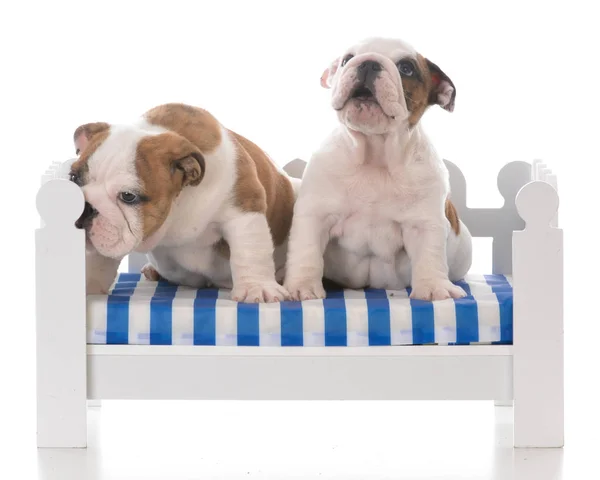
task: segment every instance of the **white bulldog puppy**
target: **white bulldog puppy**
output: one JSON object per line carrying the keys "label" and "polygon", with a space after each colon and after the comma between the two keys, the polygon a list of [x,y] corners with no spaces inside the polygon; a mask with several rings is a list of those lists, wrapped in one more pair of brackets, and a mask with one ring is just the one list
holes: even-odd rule
{"label": "white bulldog puppy", "polygon": [[449,111],[454,109],[456,90],[452,80],[439,68],[402,40],[371,38],[349,48],[322,74],[321,86],[331,89],[331,104],[341,122],[314,154],[307,166],[295,207],[289,246],[285,285],[293,298],[302,300],[325,297],[322,277],[349,288],[402,289],[412,285],[411,299],[434,300],[463,297],[465,292],[450,282],[462,279],[470,267],[472,256],[471,236],[449,200],[449,182],[447,169],[418,122],[428,107],[436,104]]}
{"label": "white bulldog puppy", "polygon": [[275,302],[285,300],[289,294],[276,280],[276,269],[282,270],[285,260],[287,239],[291,223],[295,193],[291,181],[259,147],[240,135],[225,128],[208,111],[182,104],[166,104],[152,109],[131,125],[85,124],[76,129],[74,137],[79,156],[71,168],[70,178],[82,188],[86,202],[84,212],[75,225],[86,230],[88,247],[88,293],[106,293],[114,280],[121,258],[133,251],[148,253],[150,264],[144,268],[144,274],[152,279],[163,278],[174,283],[198,288],[212,286],[232,289],[232,299],[244,302]]}

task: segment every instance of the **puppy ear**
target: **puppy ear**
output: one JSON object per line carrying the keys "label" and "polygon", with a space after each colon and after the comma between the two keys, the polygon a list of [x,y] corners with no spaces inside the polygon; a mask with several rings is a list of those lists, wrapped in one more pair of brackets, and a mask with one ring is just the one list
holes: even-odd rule
{"label": "puppy ear", "polygon": [[456,89],[451,79],[435,64],[427,59],[425,60],[429,69],[432,84],[429,96],[429,105],[437,104],[451,113],[454,109],[456,93]]}
{"label": "puppy ear", "polygon": [[181,172],[183,176],[182,181],[182,187],[189,186],[195,186],[199,184],[204,176],[205,168],[205,161],[203,155],[198,151],[191,151],[187,156],[178,159],[173,162],[172,167]]}
{"label": "puppy ear", "polygon": [[110,128],[110,124],[103,122],[96,122],[94,123],[90,123],[79,126],[75,131],[73,137],[77,156],[86,147],[93,136],[99,133],[106,131]]}
{"label": "puppy ear", "polygon": [[137,167],[141,177],[146,177],[145,172],[156,172],[152,176],[154,182],[159,181],[164,183],[168,182],[170,177],[174,187],[178,189],[188,186],[194,186],[199,184],[204,176],[205,168],[205,160],[203,155],[195,145],[179,134],[172,132],[166,132],[156,135],[150,135],[139,141],[137,148]]}
{"label": "puppy ear", "polygon": [[331,88],[332,79],[336,72],[339,66],[340,62],[340,58],[336,58],[331,64],[323,73],[320,80],[321,86],[328,89]]}

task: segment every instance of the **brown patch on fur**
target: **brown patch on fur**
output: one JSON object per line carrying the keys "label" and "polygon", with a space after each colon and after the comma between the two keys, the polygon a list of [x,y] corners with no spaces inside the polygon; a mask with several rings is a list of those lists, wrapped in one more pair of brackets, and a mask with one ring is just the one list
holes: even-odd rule
{"label": "brown patch on fur", "polygon": [[81,134],[85,134],[86,137],[89,141],[93,135],[102,131],[108,130],[111,126],[105,122],[94,122],[79,126],[74,132],[73,139],[76,140]]}
{"label": "brown patch on fur", "polygon": [[138,142],[135,162],[137,174],[141,181],[145,199],[141,203],[144,239],[153,234],[163,223],[170,211],[173,200],[185,186],[199,184],[204,174],[204,157],[195,145],[177,133],[167,132],[161,134],[144,137]]}
{"label": "brown patch on fur", "polygon": [[237,178],[235,186],[235,193],[236,205],[244,211],[259,212],[265,213],[271,232],[274,244],[281,245],[287,237],[291,227],[295,197],[292,185],[289,179],[279,171],[263,150],[246,138],[234,132],[230,132],[233,138],[237,141],[238,151]]}
{"label": "brown patch on fur", "polygon": [[[84,129],[77,133],[77,130],[81,129],[87,125],[78,128],[75,133],[75,138],[84,133],[88,139],[89,140],[84,148],[80,153],[79,157],[71,166],[70,174],[79,177],[79,181],[77,183],[82,187],[87,181],[87,176],[89,168],[88,165],[88,160],[101,144],[105,141],[109,134],[109,128],[98,129],[97,132],[92,134],[88,137],[88,132]],[[97,124],[87,124],[90,125],[99,125]]]}
{"label": "brown patch on fur", "polygon": [[410,113],[409,120],[409,125],[412,127],[418,122],[430,104],[429,99],[432,86],[432,80],[426,60],[419,54],[416,61],[418,73],[411,77],[401,76],[402,84],[407,106]]}
{"label": "brown patch on fur", "polygon": [[[410,77],[402,76],[401,79],[407,106],[410,113],[409,120],[409,126],[414,126],[420,119],[429,106],[438,102],[438,87],[441,80],[445,80],[454,86],[449,78],[434,64],[418,53],[416,60],[418,73]],[[452,109],[456,91],[455,89],[452,96]]]}
{"label": "brown patch on fur", "polygon": [[[228,131],[238,150],[237,165],[237,178],[234,188],[235,204],[244,211],[265,213],[275,245],[281,244],[288,235],[291,225],[293,211],[294,195],[291,183],[287,177],[278,172],[275,166],[261,149],[249,140],[234,132]],[[179,103],[171,103],[156,107],[148,111],[144,116],[149,123],[161,126],[178,134],[187,139],[205,154],[215,150],[222,142],[222,132],[220,123],[207,111],[199,108]],[[228,255],[228,247],[216,246],[217,250],[224,255]]]}
{"label": "brown patch on fur", "polygon": [[447,105],[442,106],[445,110],[452,112],[454,109],[456,94],[456,88],[451,79],[435,64],[429,60],[425,59],[432,81],[432,87],[430,91],[429,104],[440,104],[439,98],[439,94],[443,89],[449,85],[453,89],[450,100]]}
{"label": "brown patch on fur", "polygon": [[458,214],[455,207],[451,201],[448,198],[445,203],[445,213],[446,217],[450,223],[452,229],[458,236],[460,232],[460,223],[459,219]]}
{"label": "brown patch on fur", "polygon": [[221,142],[221,127],[218,121],[207,111],[199,108],[179,103],[169,103],[154,108],[145,113],[144,116],[149,123],[154,125],[158,125],[177,133],[185,138],[195,145],[202,153],[206,154],[216,149]]}
{"label": "brown patch on fur", "polygon": [[107,122],[94,122],[94,123],[90,123],[79,126],[75,131],[73,135],[73,140],[76,145],[76,154],[81,153],[77,147],[77,143],[79,138],[84,135],[88,142],[85,142],[86,146],[95,134],[102,133],[109,131],[110,126]]}

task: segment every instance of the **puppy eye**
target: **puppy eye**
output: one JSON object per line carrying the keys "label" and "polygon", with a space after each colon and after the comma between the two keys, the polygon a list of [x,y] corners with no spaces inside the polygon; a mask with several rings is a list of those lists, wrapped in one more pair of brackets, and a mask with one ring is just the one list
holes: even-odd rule
{"label": "puppy eye", "polygon": [[139,203],[140,199],[139,195],[129,192],[121,192],[119,195],[120,200],[125,203],[130,205],[134,204]]}
{"label": "puppy eye", "polygon": [[414,73],[414,68],[411,62],[407,61],[400,61],[398,64],[398,68],[401,74],[409,77],[413,75]]}
{"label": "puppy eye", "polygon": [[343,68],[348,61],[354,57],[355,56],[351,54],[347,54],[342,61],[341,65]]}

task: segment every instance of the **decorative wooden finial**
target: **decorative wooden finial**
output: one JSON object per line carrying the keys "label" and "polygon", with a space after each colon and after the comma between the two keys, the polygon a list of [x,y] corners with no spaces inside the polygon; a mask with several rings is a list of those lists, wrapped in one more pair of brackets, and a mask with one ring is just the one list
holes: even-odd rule
{"label": "decorative wooden finial", "polygon": [[73,226],[83,211],[85,201],[82,190],[76,184],[64,179],[54,179],[45,183],[38,192],[36,199],[37,210],[45,225],[51,227],[69,225]]}
{"label": "decorative wooden finial", "polygon": [[283,169],[290,177],[294,178],[301,179],[307,164],[305,161],[298,158],[296,158],[284,166]]}
{"label": "decorative wooden finial", "polygon": [[514,205],[516,196],[522,187],[531,180],[531,164],[520,161],[515,161],[505,164],[500,170],[497,177],[497,186],[499,192],[505,200],[505,204]]}
{"label": "decorative wooden finial", "polygon": [[516,197],[516,205],[519,216],[525,221],[527,229],[548,229],[557,213],[559,205],[559,198],[556,190],[550,184],[543,181],[535,181],[527,184],[519,191]]}

